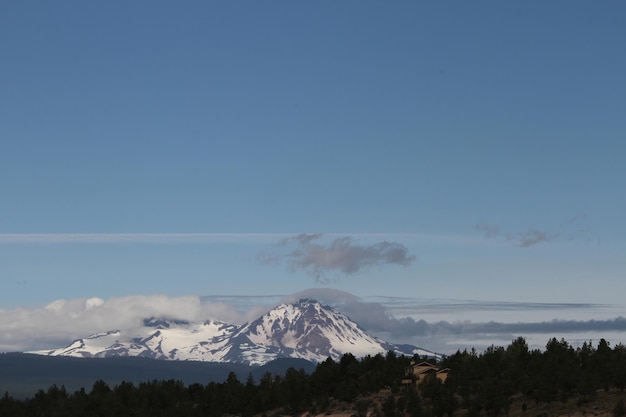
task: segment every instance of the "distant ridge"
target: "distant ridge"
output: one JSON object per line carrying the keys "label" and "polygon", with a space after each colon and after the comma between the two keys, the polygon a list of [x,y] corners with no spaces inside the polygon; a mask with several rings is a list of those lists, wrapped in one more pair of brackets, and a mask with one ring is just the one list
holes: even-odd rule
{"label": "distant ridge", "polygon": [[8,392],[12,396],[19,398],[31,397],[40,389],[54,385],[63,386],[70,392],[83,388],[88,391],[95,381],[102,380],[111,386],[117,385],[123,381],[135,383],[156,380],[180,380],[186,384],[215,382],[222,383],[233,371],[242,382],[250,375],[258,382],[267,371],[273,375],[283,375],[288,368],[303,369],[308,373],[314,372],[315,364],[304,360],[285,358],[276,360],[261,366],[248,366],[243,364],[183,361],[163,361],[137,357],[126,357],[114,356],[106,358],[88,359],[64,356],[46,356],[24,353],[0,353],[0,393]]}

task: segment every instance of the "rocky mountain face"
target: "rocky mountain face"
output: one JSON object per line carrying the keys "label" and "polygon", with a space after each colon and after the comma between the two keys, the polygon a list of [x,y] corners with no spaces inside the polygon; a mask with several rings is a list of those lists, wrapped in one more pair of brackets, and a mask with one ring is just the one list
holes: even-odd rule
{"label": "rocky mountain face", "polygon": [[168,360],[189,360],[262,365],[279,358],[300,358],[319,363],[329,357],[338,360],[346,352],[358,357],[391,351],[410,356],[416,354],[434,356],[432,352],[408,345],[398,346],[373,337],[346,316],[330,307],[322,305],[315,300],[303,299],[295,303],[279,305],[255,320],[241,326],[215,321],[195,323],[154,318],[146,319],[140,329],[131,334],[117,330],[97,334],[75,341],[67,347],[52,350],[31,352],[51,356],[95,357],[134,356]]}

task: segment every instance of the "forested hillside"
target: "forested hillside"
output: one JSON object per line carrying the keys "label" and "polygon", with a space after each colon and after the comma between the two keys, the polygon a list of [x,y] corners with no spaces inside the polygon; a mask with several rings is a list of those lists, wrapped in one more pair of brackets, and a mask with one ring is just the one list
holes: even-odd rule
{"label": "forested hillside", "polygon": [[626,349],[622,344],[612,348],[603,339],[596,345],[585,343],[582,347],[574,348],[564,340],[551,339],[543,350],[530,350],[523,338],[518,338],[506,347],[492,347],[481,353],[474,350],[459,352],[444,358],[438,366],[450,369],[448,378],[443,382],[435,377],[426,378],[420,385],[402,385],[405,369],[411,361],[425,359],[398,356],[391,352],[384,355],[369,356],[359,359],[348,353],[338,361],[329,359],[319,364],[311,374],[290,367],[284,375],[265,374],[257,381],[251,376],[242,382],[233,371],[224,382],[186,385],[176,380],[155,380],[136,384],[124,382],[111,387],[101,380],[88,389],[69,392],[63,387],[54,386],[41,390],[28,400],[17,400],[6,394],[0,401],[0,416],[216,416],[235,415],[246,417],[257,415],[333,414],[338,413],[357,416],[412,417],[474,416],[525,415],[527,410],[536,409],[537,404],[565,403],[574,399],[579,407],[591,401],[604,392],[617,392],[611,412],[618,417],[624,414],[622,395],[626,380]]}

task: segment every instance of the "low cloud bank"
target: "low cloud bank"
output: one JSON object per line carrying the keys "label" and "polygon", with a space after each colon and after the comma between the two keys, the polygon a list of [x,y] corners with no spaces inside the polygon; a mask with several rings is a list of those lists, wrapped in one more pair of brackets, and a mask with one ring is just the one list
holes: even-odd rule
{"label": "low cloud bank", "polygon": [[473,302],[448,300],[442,304],[434,300],[430,300],[427,309],[440,311],[450,316],[450,311],[456,311],[460,319],[429,321],[407,317],[402,317],[402,313],[391,313],[401,311],[406,313],[424,310],[424,305],[416,306],[414,300],[407,298],[390,298],[382,302],[367,302],[351,294],[333,289],[311,289],[289,296],[287,300],[305,297],[317,299],[321,302],[332,306],[347,315],[370,333],[387,341],[412,344],[437,352],[447,354],[454,353],[456,350],[475,347],[479,351],[493,344],[502,346],[506,345],[519,336],[525,337],[532,348],[543,348],[551,337],[564,338],[574,345],[593,339],[605,338],[614,344],[626,342],[626,318],[621,316],[603,319],[572,320],[554,319],[521,322],[471,321],[470,317],[476,317],[475,313],[487,311],[497,314],[504,311],[515,311],[521,314],[540,311],[542,316],[561,314],[565,311],[590,314],[594,311],[602,311],[602,316],[606,314],[605,305],[560,303],[552,303]]}
{"label": "low cloud bank", "polygon": [[626,342],[626,318],[621,316],[609,319],[569,320],[554,319],[543,321],[508,323],[492,321],[486,322],[473,322],[468,320],[428,322],[424,320],[416,320],[410,317],[393,317],[383,305],[376,303],[357,302],[343,305],[341,310],[369,332],[377,337],[397,343],[406,343],[415,345],[444,354],[449,354],[459,350],[475,348],[479,351],[491,345],[505,346],[519,336],[525,337],[532,348],[542,349],[551,337],[564,338],[573,345],[578,345],[585,341],[602,338],[609,340],[614,344]]}
{"label": "low cloud bank", "polygon": [[170,297],[163,295],[132,296],[113,298],[105,301],[99,298],[85,298],[65,300],[57,300],[43,307],[30,309],[19,308],[8,310],[0,310],[0,351],[20,351],[44,349],[61,347],[78,338],[85,337],[95,333],[113,330],[131,330],[140,326],[145,318],[158,317],[191,321],[201,321],[211,319],[219,319],[233,323],[240,321],[242,317],[231,306],[221,303],[202,303],[199,296]]}

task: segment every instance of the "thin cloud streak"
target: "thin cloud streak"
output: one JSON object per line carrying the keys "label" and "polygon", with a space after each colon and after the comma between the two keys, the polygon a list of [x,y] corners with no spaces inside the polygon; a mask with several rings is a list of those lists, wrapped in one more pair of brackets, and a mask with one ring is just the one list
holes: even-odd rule
{"label": "thin cloud streak", "polygon": [[269,233],[88,233],[82,234],[62,233],[60,234],[0,234],[0,244],[13,244],[17,243],[32,244],[102,244],[135,243],[171,244],[182,243],[202,243],[225,242],[258,241],[269,241],[289,236],[289,234]]}
{"label": "thin cloud streak", "polygon": [[[13,234],[0,234],[0,244],[112,244],[135,243],[170,244],[184,243],[188,244],[199,243],[260,242],[274,242],[280,239],[289,239],[295,233],[48,233],[15,233]],[[350,233],[349,236],[368,238],[401,238],[410,239],[418,237],[435,238],[436,236],[402,233],[384,233]],[[333,237],[346,236],[346,233],[327,233],[323,235]]]}
{"label": "thin cloud streak", "polygon": [[[274,243],[278,240],[285,241],[299,234],[297,233],[4,233],[0,233],[0,244],[114,244],[135,243],[158,244],[172,244],[183,243],[187,244],[218,243],[234,243],[249,242]],[[438,234],[426,233],[363,232],[325,232],[323,233],[305,233],[300,235],[314,236],[319,235],[333,238],[346,237],[370,239],[391,239],[404,242],[413,241],[430,244],[474,245],[479,244],[484,240],[471,235]]]}

